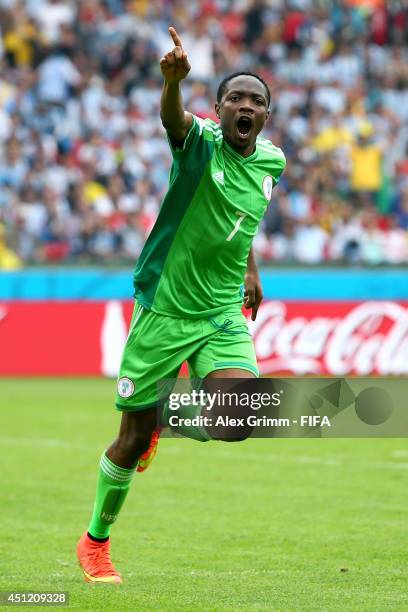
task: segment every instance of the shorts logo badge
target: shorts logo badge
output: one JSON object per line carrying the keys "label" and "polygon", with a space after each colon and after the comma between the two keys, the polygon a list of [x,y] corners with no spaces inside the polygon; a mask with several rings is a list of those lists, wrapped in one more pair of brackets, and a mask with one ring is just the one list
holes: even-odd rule
{"label": "shorts logo badge", "polygon": [[131,396],[134,392],[135,388],[135,386],[132,380],[126,377],[123,377],[118,380],[117,388],[119,396],[123,398],[127,398]]}
{"label": "shorts logo badge", "polygon": [[271,199],[272,192],[273,182],[272,176],[268,175],[264,177],[262,186],[265,197],[268,201]]}

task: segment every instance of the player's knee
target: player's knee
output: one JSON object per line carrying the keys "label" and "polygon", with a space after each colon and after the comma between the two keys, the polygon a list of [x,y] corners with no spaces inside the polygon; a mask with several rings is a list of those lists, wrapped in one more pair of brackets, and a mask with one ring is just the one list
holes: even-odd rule
{"label": "player's knee", "polygon": [[133,437],[132,444],[135,450],[137,455],[141,455],[148,450],[150,444],[152,432],[148,431],[141,431],[135,433]]}
{"label": "player's knee", "polygon": [[146,452],[149,447],[152,432],[146,431],[137,431],[120,437],[117,442],[117,443],[121,450],[127,457],[132,458],[137,458],[145,452]]}

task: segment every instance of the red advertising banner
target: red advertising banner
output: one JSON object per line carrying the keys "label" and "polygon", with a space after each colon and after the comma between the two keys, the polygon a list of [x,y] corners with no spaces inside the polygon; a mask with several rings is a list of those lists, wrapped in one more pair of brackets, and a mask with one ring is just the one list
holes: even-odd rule
{"label": "red advertising banner", "polygon": [[385,301],[347,302],[291,302],[267,301],[259,308],[257,320],[249,326],[253,336],[261,374],[285,373],[299,375],[306,374],[339,376],[354,375],[365,376],[370,375],[395,376],[408,374],[408,303]]}
{"label": "red advertising banner", "polygon": [[[346,375],[408,375],[408,302],[378,301],[356,302],[297,302],[265,301],[259,310],[257,320],[248,324],[253,336],[261,374],[307,374],[341,376]],[[0,302],[0,375],[95,375],[116,376],[133,308],[132,302],[109,301],[105,302],[88,302]]]}

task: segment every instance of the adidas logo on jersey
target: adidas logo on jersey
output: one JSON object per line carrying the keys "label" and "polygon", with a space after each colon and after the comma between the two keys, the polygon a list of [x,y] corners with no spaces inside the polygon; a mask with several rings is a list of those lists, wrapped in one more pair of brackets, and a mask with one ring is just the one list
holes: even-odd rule
{"label": "adidas logo on jersey", "polygon": [[224,172],[222,171],[214,173],[212,175],[215,180],[222,185],[224,185]]}

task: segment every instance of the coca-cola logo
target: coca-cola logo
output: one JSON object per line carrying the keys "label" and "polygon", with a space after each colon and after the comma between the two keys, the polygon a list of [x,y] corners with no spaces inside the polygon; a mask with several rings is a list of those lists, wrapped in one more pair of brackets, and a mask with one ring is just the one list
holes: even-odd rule
{"label": "coca-cola logo", "polygon": [[0,321],[1,321],[6,317],[8,313],[8,309],[4,306],[1,306],[0,304]]}
{"label": "coca-cola logo", "polygon": [[[292,312],[288,315],[288,308],[283,302],[269,301],[260,306],[256,322],[248,321],[253,337],[261,374],[281,373],[304,374],[327,374],[342,376],[349,374],[363,375],[378,374],[383,376],[408,374],[408,310],[398,303],[386,301],[376,302],[365,302],[350,306],[338,304],[338,313],[324,316],[308,316],[302,312],[302,304],[291,307]],[[324,304],[316,304],[315,311],[324,313]]]}

